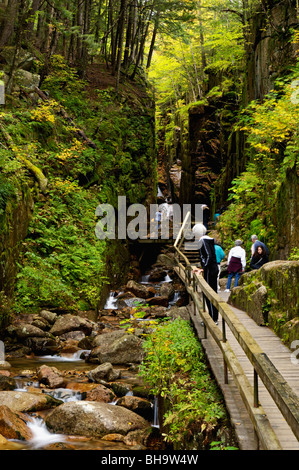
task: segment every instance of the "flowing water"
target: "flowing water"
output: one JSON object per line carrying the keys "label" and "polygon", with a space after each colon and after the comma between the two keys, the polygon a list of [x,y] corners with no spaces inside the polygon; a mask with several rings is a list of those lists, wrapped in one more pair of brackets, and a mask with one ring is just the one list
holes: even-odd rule
{"label": "flowing water", "polygon": [[[132,448],[120,442],[105,441],[101,439],[95,439],[78,436],[69,436],[53,433],[48,430],[43,418],[50,410],[35,415],[28,415],[28,426],[32,433],[32,438],[28,441],[9,440],[7,444],[0,446],[0,450],[5,449],[40,450],[45,449],[51,445],[81,450],[129,450]],[[58,369],[65,371],[73,370],[77,372],[89,370],[95,368],[94,364],[85,362],[84,357],[90,351],[86,350],[80,350],[72,354],[64,356],[55,355],[37,356],[28,358],[15,358],[9,361],[12,366],[11,370],[16,381],[16,391],[27,393],[28,388],[34,388],[39,389],[39,382],[32,380],[28,377],[28,371],[34,374],[36,370],[40,365],[45,364],[56,367]],[[82,399],[82,393],[66,388],[58,388],[53,390],[46,389],[46,393],[64,402],[71,401],[77,401]],[[118,309],[118,292],[112,290],[109,294],[105,304],[104,309]],[[140,282],[144,284],[151,284],[155,286],[157,296],[159,291],[159,287],[165,282],[173,282],[168,273],[162,281],[153,283],[149,281],[150,274],[146,274],[141,277]],[[153,415],[152,428],[159,429],[157,398],[153,402]],[[174,296],[169,302],[169,307],[175,304],[180,297],[179,292],[175,292]],[[134,383],[135,377],[129,374],[129,376],[124,377],[125,383]],[[134,305],[134,299],[126,299],[127,305]],[[133,394],[130,390],[127,395]],[[116,404],[116,401],[109,403]],[[124,375],[128,374],[127,370]],[[23,373],[27,370],[27,374]]]}

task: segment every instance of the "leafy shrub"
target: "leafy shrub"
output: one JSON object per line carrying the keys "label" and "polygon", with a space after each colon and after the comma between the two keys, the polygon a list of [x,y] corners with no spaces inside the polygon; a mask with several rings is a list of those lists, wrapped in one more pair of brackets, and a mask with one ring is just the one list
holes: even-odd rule
{"label": "leafy shrub", "polygon": [[200,432],[213,432],[226,415],[219,392],[209,373],[201,346],[196,338],[190,325],[187,321],[179,319],[159,325],[146,339],[144,346],[146,356],[141,366],[141,375],[153,394],[163,397],[170,403],[169,410],[165,413],[163,425],[169,429],[164,439],[182,448]]}

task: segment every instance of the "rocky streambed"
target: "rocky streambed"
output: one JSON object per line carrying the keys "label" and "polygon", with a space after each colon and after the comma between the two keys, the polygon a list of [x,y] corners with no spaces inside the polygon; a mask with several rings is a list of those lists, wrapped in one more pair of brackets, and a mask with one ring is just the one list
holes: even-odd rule
{"label": "rocky streambed", "polygon": [[[110,293],[103,309],[99,312],[60,313],[45,309],[34,315],[23,315],[7,328],[4,339],[5,349],[5,362],[0,363],[0,449],[88,449],[119,450],[160,449],[164,446],[158,429],[156,399],[151,396],[138,375],[138,369],[144,354],[142,344],[144,333],[150,334],[152,321],[163,317],[176,318],[180,316],[188,318],[187,300],[184,288],[174,276],[170,268],[159,264],[136,281],[132,280],[120,289]],[[143,315],[134,316],[136,305]]]}

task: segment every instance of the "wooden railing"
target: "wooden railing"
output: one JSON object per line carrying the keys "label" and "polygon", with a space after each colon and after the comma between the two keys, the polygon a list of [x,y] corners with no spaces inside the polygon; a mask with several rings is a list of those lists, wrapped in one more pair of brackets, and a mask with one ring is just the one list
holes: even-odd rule
{"label": "wooden railing", "polygon": [[[258,395],[258,378],[261,379],[295,436],[299,441],[299,399],[280,373],[240,321],[228,304],[207,284],[202,275],[193,273],[193,269],[188,259],[180,250],[183,238],[183,225],[182,230],[179,234],[174,245],[176,265],[175,270],[184,283],[194,305],[193,320],[199,315],[204,325],[204,336],[208,330],[222,352],[224,363],[224,382],[228,384],[228,368],[230,372],[242,398],[260,443],[260,447],[266,450],[280,450],[281,446],[265,412],[259,402]],[[252,386],[227,340],[226,331],[228,327],[242,348],[253,367],[254,377],[254,382]],[[205,307],[205,296],[217,308],[222,318],[222,332],[211,318]]]}

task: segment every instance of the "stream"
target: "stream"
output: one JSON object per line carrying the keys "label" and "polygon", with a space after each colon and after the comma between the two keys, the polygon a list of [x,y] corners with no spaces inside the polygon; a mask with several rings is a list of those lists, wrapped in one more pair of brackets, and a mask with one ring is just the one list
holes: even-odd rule
{"label": "stream", "polygon": [[[68,448],[76,450],[131,450],[132,448],[120,442],[115,442],[81,436],[69,436],[58,433],[53,433],[48,430],[43,418],[45,417],[50,410],[47,410],[39,412],[26,414],[29,419],[28,426],[32,433],[32,438],[28,441],[9,439],[9,445],[0,446],[0,450],[40,450],[47,449],[54,444],[66,444]],[[16,381],[17,385],[14,391],[25,393],[35,388],[37,392],[41,386],[38,381],[30,380],[22,376],[22,371],[37,369],[43,363],[64,371],[79,370],[86,371],[94,368],[95,364],[90,364],[77,357],[84,351],[76,352],[72,357],[48,356],[44,356],[11,360],[11,371]],[[47,389],[46,393],[63,402],[79,401],[84,399],[84,394],[72,389],[64,388],[57,388],[52,390]],[[129,372],[124,373],[124,369],[122,369],[123,374],[120,380],[130,384],[140,383],[136,379],[136,374]],[[153,420],[151,425],[159,430],[158,420],[157,402],[154,398],[153,405]],[[126,395],[132,395],[132,391],[128,391]],[[115,400],[109,403],[115,405]]]}
{"label": "stream", "polygon": [[[75,402],[84,400],[87,396],[79,391],[68,388],[61,388],[49,389],[41,385],[34,376],[37,369],[42,365],[54,367],[65,374],[76,378],[70,380],[80,381],[80,376],[95,368],[97,364],[86,362],[84,356],[91,351],[82,349],[71,354],[61,355],[57,354],[38,356],[34,355],[23,357],[12,357],[8,359],[11,366],[9,370],[10,376],[14,378],[17,384],[14,391],[21,393],[33,392],[46,393],[60,400],[64,403],[73,401]],[[50,432],[47,428],[44,419],[52,409],[35,412],[26,413],[30,420],[27,424],[33,436],[28,441],[11,439],[4,445],[0,444],[0,449],[19,450],[68,449],[79,450],[135,450],[135,448],[118,441],[99,439],[81,436],[72,436]],[[115,365],[113,369],[121,371],[121,377],[118,381],[129,385],[130,389],[126,395],[133,395],[132,388],[141,384],[137,373],[128,367]],[[171,284],[173,281],[168,273],[160,280],[156,282],[150,281],[150,274],[146,273],[141,276],[138,283],[141,285],[154,287],[155,291],[154,297],[158,296],[162,284],[167,283]],[[103,311],[111,315],[114,311],[121,308],[118,304],[123,290],[109,292]],[[151,427],[159,434],[157,398],[152,398],[152,410]],[[176,290],[169,299],[168,308],[176,304],[182,295]],[[136,305],[136,297],[124,299],[125,304],[129,307]],[[117,401],[111,401],[109,405],[115,405]]]}

